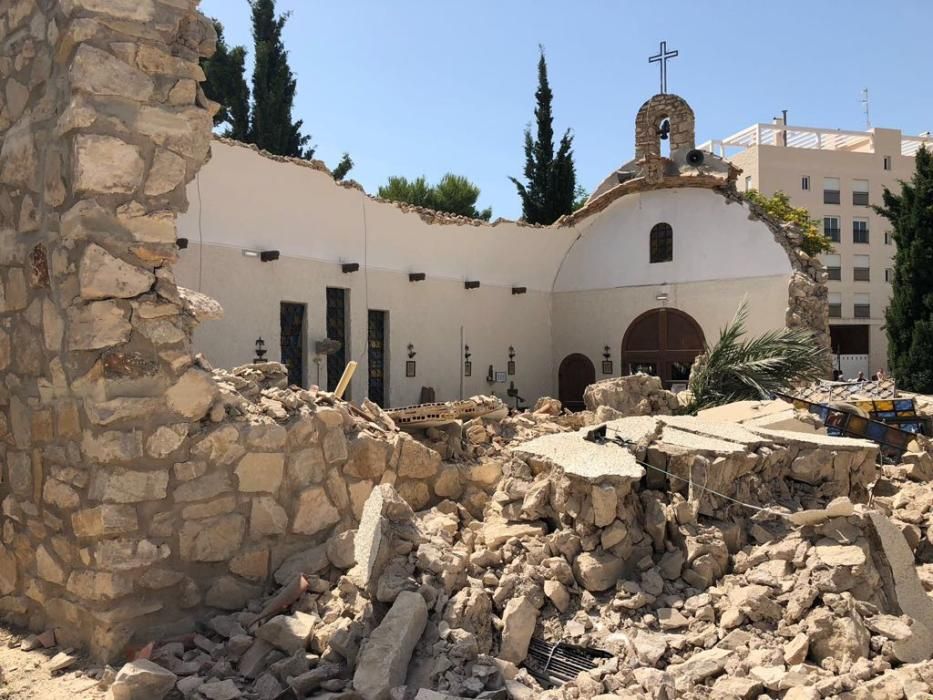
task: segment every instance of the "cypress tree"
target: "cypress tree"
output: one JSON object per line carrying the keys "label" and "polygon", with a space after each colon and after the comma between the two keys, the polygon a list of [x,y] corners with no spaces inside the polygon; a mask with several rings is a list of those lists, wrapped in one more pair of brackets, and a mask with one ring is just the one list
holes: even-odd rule
{"label": "cypress tree", "polygon": [[255,51],[255,65],[253,77],[253,107],[248,141],[273,154],[311,159],[315,149],[306,147],[311,137],[301,134],[302,120],[292,121],[292,111],[296,88],[296,80],[288,64],[288,55],[282,39],[282,32],[289,15],[285,14],[276,17],[274,0],[250,0]]}
{"label": "cypress tree", "polygon": [[246,49],[241,46],[229,47],[226,43],[223,32],[223,26],[218,20],[213,20],[217,36],[216,51],[211,58],[202,60],[201,64],[206,76],[203,88],[207,98],[220,104],[221,108],[214,117],[214,126],[227,125],[224,136],[245,142],[249,135],[249,108],[250,93],[245,76],[245,63]]}
{"label": "cypress tree", "polygon": [[569,128],[560,140],[556,155],[554,149],[554,139],[552,105],[553,94],[549,85],[546,61],[543,48],[539,46],[540,54],[538,65],[538,87],[535,93],[536,104],[535,115],[537,130],[536,138],[532,138],[531,129],[527,128],[524,135],[525,166],[524,171],[525,183],[521,182],[514,177],[510,178],[515,185],[522,201],[523,217],[526,222],[548,225],[574,210],[576,187],[575,169],[572,147],[573,136]]}
{"label": "cypress tree", "polygon": [[884,207],[875,207],[876,211],[891,222],[896,249],[891,300],[885,313],[889,367],[900,388],[921,393],[933,393],[933,154],[921,147],[915,158],[916,170],[910,182],[900,182],[900,194],[894,194],[885,187],[883,195]]}

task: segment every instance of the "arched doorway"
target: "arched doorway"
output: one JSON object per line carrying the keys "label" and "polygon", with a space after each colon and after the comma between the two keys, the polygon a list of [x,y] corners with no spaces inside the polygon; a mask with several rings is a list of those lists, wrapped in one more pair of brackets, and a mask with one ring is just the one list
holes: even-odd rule
{"label": "arched doorway", "polygon": [[558,378],[558,397],[563,406],[573,411],[579,411],[584,409],[583,397],[584,391],[587,386],[595,382],[596,375],[593,363],[584,354],[574,353],[564,358],[559,367]]}
{"label": "arched doorway", "polygon": [[689,315],[677,309],[669,308],[657,308],[641,314],[629,326],[624,336],[622,346],[622,371],[628,375],[639,371],[661,377],[665,387],[680,383],[687,383],[690,368],[696,356],[704,351],[704,334],[698,323]]}

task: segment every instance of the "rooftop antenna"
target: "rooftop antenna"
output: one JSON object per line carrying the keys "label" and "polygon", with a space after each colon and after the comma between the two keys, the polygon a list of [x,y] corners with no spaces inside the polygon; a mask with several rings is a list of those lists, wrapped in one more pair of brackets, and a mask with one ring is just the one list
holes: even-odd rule
{"label": "rooftop antenna", "polygon": [[864,106],[865,118],[866,126],[866,130],[871,130],[870,107],[869,92],[868,88],[863,88],[861,97],[859,100]]}

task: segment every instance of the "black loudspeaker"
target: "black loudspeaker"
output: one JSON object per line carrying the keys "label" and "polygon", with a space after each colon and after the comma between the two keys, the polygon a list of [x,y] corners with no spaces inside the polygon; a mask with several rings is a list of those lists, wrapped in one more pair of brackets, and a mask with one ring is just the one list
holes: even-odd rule
{"label": "black loudspeaker", "polygon": [[697,166],[702,165],[705,159],[705,155],[703,151],[698,149],[691,149],[686,155],[686,162],[693,166]]}

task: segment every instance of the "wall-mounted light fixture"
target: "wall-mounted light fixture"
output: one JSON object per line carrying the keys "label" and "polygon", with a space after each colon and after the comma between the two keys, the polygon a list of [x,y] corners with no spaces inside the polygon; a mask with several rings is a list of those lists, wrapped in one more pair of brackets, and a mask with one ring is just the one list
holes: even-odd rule
{"label": "wall-mounted light fixture", "polygon": [[178,249],[187,249],[189,244],[189,239],[187,238],[181,237],[176,239],[176,245]]}
{"label": "wall-mounted light fixture", "polygon": [[480,287],[480,281],[474,281],[465,281],[464,284],[465,289],[470,290],[475,289]]}
{"label": "wall-mounted light fixture", "polygon": [[265,356],[267,353],[265,343],[261,335],[255,342],[255,352],[256,356],[254,362],[257,363],[265,362]]}
{"label": "wall-mounted light fixture", "polygon": [[260,252],[260,260],[263,262],[268,262],[277,261],[280,257],[280,251],[276,250],[269,250]]}
{"label": "wall-mounted light fixture", "polygon": [[470,359],[472,354],[470,351],[469,345],[464,345],[464,364],[463,368],[465,377],[471,377],[472,373],[472,363]]}
{"label": "wall-mounted light fixture", "polygon": [[353,273],[359,271],[360,267],[360,263],[343,263],[341,266],[342,271],[344,274]]}
{"label": "wall-mounted light fixture", "polygon": [[416,362],[414,359],[417,353],[415,352],[413,343],[409,343],[407,347],[408,355],[408,359],[406,362],[406,377],[416,377]]}
{"label": "wall-mounted light fixture", "polygon": [[664,292],[656,294],[656,300],[662,302],[667,302],[669,298],[668,294]]}
{"label": "wall-mounted light fixture", "polygon": [[408,277],[410,282],[418,282],[426,280],[426,273],[409,273]]}
{"label": "wall-mounted light fixture", "polygon": [[609,345],[605,345],[603,350],[602,373],[610,375],[613,373],[613,363],[611,359],[611,353]]}
{"label": "wall-mounted light fixture", "polygon": [[516,364],[514,360],[516,354],[513,346],[509,346],[508,351],[507,375],[511,376],[515,375],[516,371]]}
{"label": "wall-mounted light fixture", "polygon": [[511,291],[512,295],[519,295],[527,293],[527,287],[521,286],[516,287],[512,287]]}
{"label": "wall-mounted light fixture", "polygon": [[246,257],[250,257],[257,258],[261,256],[259,251],[243,249],[241,254]]}

